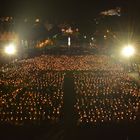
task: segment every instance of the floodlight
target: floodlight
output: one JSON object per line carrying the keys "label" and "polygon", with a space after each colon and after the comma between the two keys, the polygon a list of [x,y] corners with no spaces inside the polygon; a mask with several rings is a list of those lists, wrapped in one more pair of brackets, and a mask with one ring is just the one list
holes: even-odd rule
{"label": "floodlight", "polygon": [[122,50],[122,55],[126,57],[130,57],[134,55],[135,51],[134,47],[132,45],[129,45],[125,46]]}
{"label": "floodlight", "polygon": [[14,55],[16,52],[16,48],[14,44],[8,44],[10,45],[6,46],[4,50],[6,54],[10,55]]}

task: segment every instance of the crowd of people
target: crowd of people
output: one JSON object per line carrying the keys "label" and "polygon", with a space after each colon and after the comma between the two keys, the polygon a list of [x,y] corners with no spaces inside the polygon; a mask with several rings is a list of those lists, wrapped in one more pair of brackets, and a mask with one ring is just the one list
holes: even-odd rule
{"label": "crowd of people", "polygon": [[104,122],[130,122],[139,121],[140,119],[140,88],[136,82],[135,84],[134,79],[132,79],[126,72],[118,71],[113,71],[99,72],[95,71],[97,72],[87,72],[75,73],[74,76],[74,80],[76,95],[75,111],[77,115],[77,122],[79,125],[82,124],[96,124]]}
{"label": "crowd of people", "polygon": [[58,122],[63,116],[63,99],[64,93],[63,89],[64,77],[65,73],[63,72],[43,72],[36,69],[29,69],[31,68],[24,66],[26,67],[21,67],[21,69],[17,69],[16,67],[11,68],[8,71],[1,73],[0,86],[1,84],[0,93],[0,121],[3,123],[8,123],[20,125],[28,123],[41,123],[42,121],[46,121],[51,123],[56,122]]}
{"label": "crowd of people", "polygon": [[64,78],[68,71],[73,71],[74,84],[75,90],[75,94],[76,102],[74,106],[75,108],[75,112],[78,124],[90,123],[93,124],[100,122],[110,122],[131,121],[135,121],[140,118],[139,114],[140,104],[140,89],[138,85],[128,74],[125,70],[124,65],[120,63],[114,61],[111,57],[103,55],[76,55],[72,56],[60,55],[43,55],[38,57],[16,61],[5,65],[0,68],[0,122],[4,123],[8,123],[21,125],[25,123],[41,123],[42,121],[53,122],[57,122],[64,118],[64,95],[68,93],[64,93]]}
{"label": "crowd of people", "polygon": [[[71,71],[76,70],[108,70],[108,69],[112,70],[116,69],[117,70],[123,70],[123,68],[120,63],[114,63],[110,57],[111,56],[101,55],[75,55],[71,56],[67,55],[41,55],[43,56],[28,59],[24,59],[20,61],[16,62],[14,62],[18,68],[22,68],[22,67],[26,69],[27,68],[33,69],[50,70],[63,71],[67,70]],[[9,69],[9,64],[8,67]]]}

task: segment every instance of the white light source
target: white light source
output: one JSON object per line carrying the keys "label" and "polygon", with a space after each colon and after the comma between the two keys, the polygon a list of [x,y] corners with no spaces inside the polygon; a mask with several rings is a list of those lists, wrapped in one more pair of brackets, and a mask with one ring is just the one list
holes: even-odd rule
{"label": "white light source", "polygon": [[10,55],[14,55],[16,52],[16,48],[14,44],[10,44],[4,48],[6,49],[4,50],[6,54]]}
{"label": "white light source", "polygon": [[72,38],[68,37],[68,45],[70,48],[71,44],[71,39]]}
{"label": "white light source", "polygon": [[129,45],[125,46],[122,50],[122,55],[126,57],[132,57],[130,56],[134,55],[135,51],[134,47],[132,45]]}

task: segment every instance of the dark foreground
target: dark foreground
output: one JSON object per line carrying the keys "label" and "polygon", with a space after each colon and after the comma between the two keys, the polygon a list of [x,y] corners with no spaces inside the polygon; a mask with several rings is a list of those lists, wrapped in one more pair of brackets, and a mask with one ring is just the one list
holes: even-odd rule
{"label": "dark foreground", "polygon": [[119,125],[112,125],[100,126],[92,128],[87,127],[81,128],[77,128],[65,129],[65,126],[61,124],[62,125],[58,124],[59,125],[49,126],[25,126],[1,126],[0,129],[0,136],[1,140],[13,140],[11,139],[18,140],[61,140],[80,140],[78,139],[85,140],[91,140],[89,139],[98,140],[139,140],[140,135],[139,132],[140,126],[139,124],[131,125],[127,125],[123,126]]}

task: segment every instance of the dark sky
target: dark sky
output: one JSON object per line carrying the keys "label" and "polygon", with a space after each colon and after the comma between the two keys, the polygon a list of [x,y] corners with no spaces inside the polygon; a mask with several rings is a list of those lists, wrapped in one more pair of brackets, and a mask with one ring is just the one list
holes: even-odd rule
{"label": "dark sky", "polygon": [[1,0],[0,9],[0,14],[1,16],[6,15],[12,15],[20,17],[35,17],[39,16],[44,17],[66,19],[87,19],[98,14],[100,11],[105,10],[110,8],[114,8],[118,6],[122,7],[124,11],[127,11],[131,16],[136,15],[140,13],[139,6],[140,5],[138,0],[137,1],[135,0]]}

